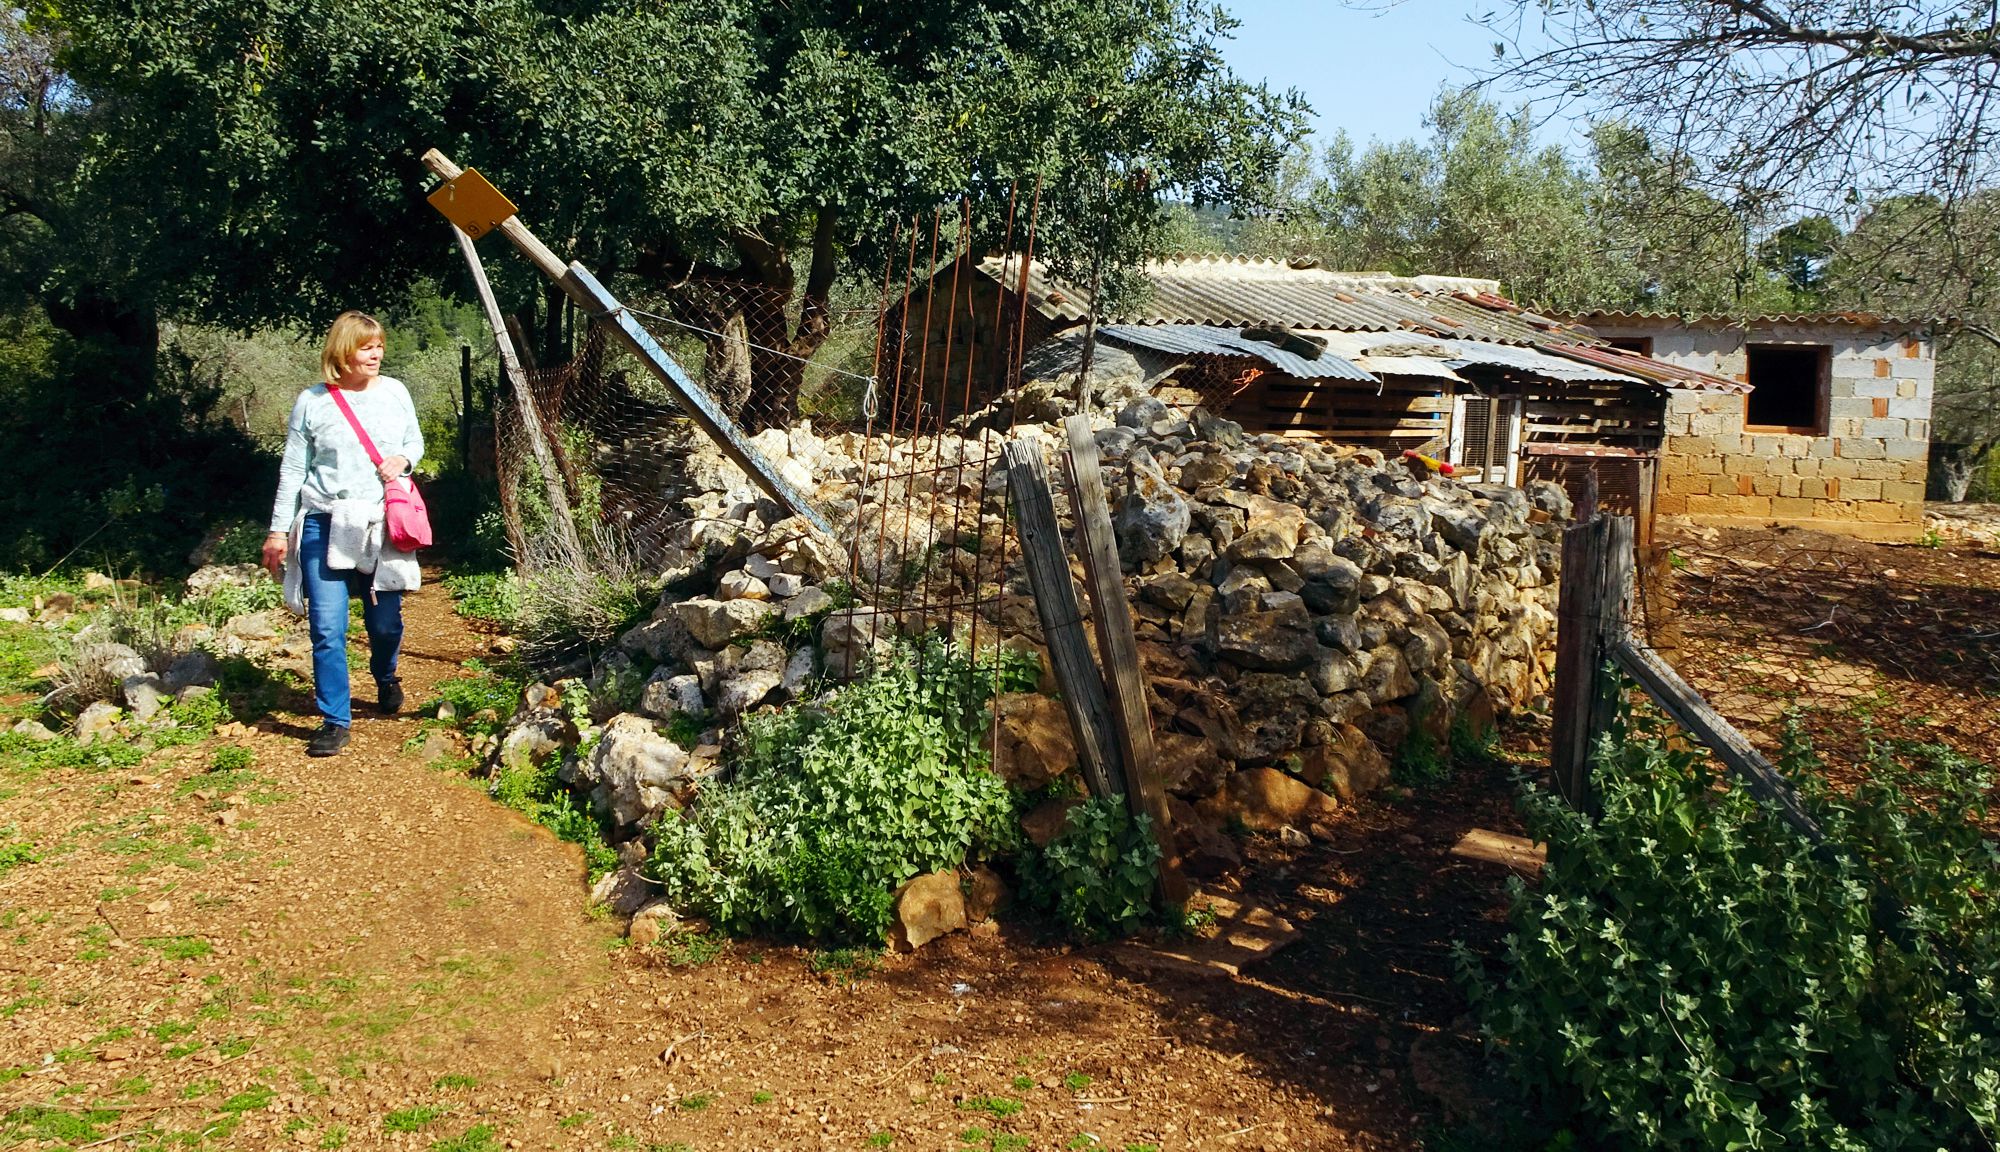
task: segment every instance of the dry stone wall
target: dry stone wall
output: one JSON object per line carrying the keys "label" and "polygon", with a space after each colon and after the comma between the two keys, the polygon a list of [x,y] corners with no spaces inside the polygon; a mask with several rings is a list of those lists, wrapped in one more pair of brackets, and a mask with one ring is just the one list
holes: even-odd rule
{"label": "dry stone wall", "polygon": [[[1129,402],[1097,432],[1164,765],[1192,861],[1223,868],[1233,856],[1222,826],[1306,827],[1330,805],[1386,784],[1397,756],[1445,747],[1455,725],[1477,730],[1548,691],[1560,532],[1570,507],[1558,486],[1466,485],[1363,450],[1257,435],[1197,410],[1188,417],[1147,396]],[[747,713],[804,700],[867,666],[897,638],[970,623],[969,614],[941,615],[946,602],[982,604],[981,638],[1037,648],[1042,638],[1017,544],[1006,533],[1008,493],[995,430],[919,442],[844,434],[822,438],[804,426],[759,434],[758,446],[860,542],[860,556],[782,512],[701,441],[690,444],[670,484],[676,511],[658,608],[590,666],[569,669],[594,702],[587,725],[566,722],[561,687],[531,686],[512,725],[486,748],[495,762],[569,748],[562,776],[637,844],[661,813],[697,800],[702,781],[723,770],[732,727]],[[996,769],[1026,791],[1074,771],[1074,743],[1048,676],[1041,691],[998,698]],[[1059,429],[1028,424],[1011,431],[1057,446]],[[1030,818],[1028,833],[1060,827],[1061,811]]]}

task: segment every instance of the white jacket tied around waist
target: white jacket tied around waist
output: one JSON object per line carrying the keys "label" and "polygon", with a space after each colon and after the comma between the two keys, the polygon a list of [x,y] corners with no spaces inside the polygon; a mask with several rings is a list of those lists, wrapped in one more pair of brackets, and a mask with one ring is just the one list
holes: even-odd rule
{"label": "white jacket tied around waist", "polygon": [[[421,573],[416,553],[399,550],[388,540],[384,504],[362,500],[337,500],[323,504],[308,498],[305,504],[306,513],[328,513],[327,546],[327,566],[335,571],[349,570],[372,575],[371,592],[414,591],[420,587]],[[301,515],[292,529],[284,583],[285,604],[296,614],[303,616],[306,610],[303,573],[299,552],[304,519]]]}

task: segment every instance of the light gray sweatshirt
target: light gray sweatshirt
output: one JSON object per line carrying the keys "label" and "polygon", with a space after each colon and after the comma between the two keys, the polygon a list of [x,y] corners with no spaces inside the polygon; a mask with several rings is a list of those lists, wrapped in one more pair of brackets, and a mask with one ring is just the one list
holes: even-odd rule
{"label": "light gray sweatshirt", "polygon": [[[383,485],[365,449],[322,382],[301,392],[291,414],[270,526],[271,533],[289,533],[298,515],[302,499],[322,508],[340,500],[361,500],[380,504],[384,497]],[[412,401],[403,383],[391,377],[378,375],[365,389],[343,391],[346,399],[382,457],[405,456],[413,469],[423,456],[424,442]]]}

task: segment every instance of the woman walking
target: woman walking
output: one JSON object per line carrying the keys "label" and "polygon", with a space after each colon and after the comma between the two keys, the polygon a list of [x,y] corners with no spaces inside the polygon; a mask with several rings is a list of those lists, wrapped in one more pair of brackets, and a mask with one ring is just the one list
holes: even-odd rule
{"label": "woman walking", "polygon": [[269,533],[263,547],[263,565],[285,580],[287,604],[307,614],[313,654],[315,703],[324,723],[307,745],[310,757],[336,756],[346,747],[353,718],[346,650],[350,598],[361,598],[378,709],[385,715],[395,715],[404,701],[396,670],[402,631],[401,594],[419,587],[420,574],[415,555],[392,547],[385,526],[385,483],[409,474],[422,457],[424,444],[413,404],[402,382],[380,374],[385,341],[382,325],[366,313],[348,310],[333,322],[322,351],[322,382],[301,392],[291,413]]}

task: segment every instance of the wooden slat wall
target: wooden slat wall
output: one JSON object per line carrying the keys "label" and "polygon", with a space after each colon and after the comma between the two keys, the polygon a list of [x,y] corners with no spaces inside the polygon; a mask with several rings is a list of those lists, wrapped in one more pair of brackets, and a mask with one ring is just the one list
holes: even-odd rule
{"label": "wooden slat wall", "polygon": [[1537,380],[1508,380],[1505,385],[1525,401],[1523,447],[1528,451],[1536,443],[1584,443],[1652,451],[1658,449],[1663,429],[1664,396],[1650,386],[1576,382],[1560,384]]}
{"label": "wooden slat wall", "polygon": [[1273,371],[1257,379],[1229,401],[1223,413],[1250,431],[1319,436],[1336,441],[1397,451],[1417,446],[1445,435],[1452,404],[1439,379],[1415,377],[1386,377],[1377,396],[1377,386],[1366,382],[1330,380],[1308,381]]}

